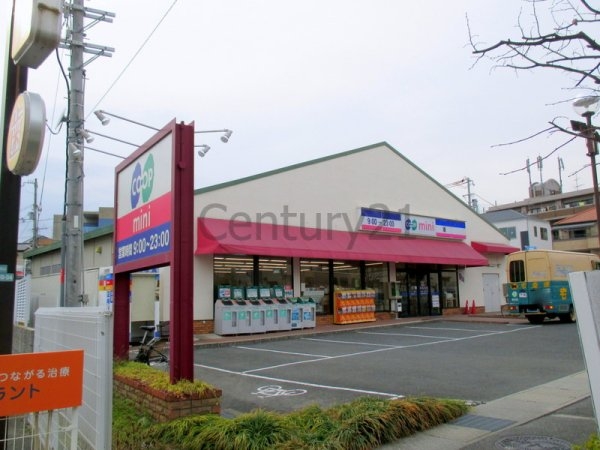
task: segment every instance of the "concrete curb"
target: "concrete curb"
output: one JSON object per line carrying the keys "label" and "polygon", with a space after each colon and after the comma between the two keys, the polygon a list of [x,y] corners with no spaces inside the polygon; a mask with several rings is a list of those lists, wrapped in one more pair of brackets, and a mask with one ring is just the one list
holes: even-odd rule
{"label": "concrete curb", "polygon": [[380,449],[427,450],[458,450],[500,431],[538,419],[590,396],[589,382],[586,370],[486,403],[474,407],[470,413],[451,423],[442,425],[391,444],[383,445]]}

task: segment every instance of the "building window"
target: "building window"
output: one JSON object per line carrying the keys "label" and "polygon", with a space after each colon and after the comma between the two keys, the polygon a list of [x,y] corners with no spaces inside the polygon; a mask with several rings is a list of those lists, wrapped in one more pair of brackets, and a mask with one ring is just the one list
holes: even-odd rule
{"label": "building window", "polygon": [[260,286],[268,287],[281,286],[288,290],[292,289],[292,263],[291,258],[282,258],[258,257],[259,281]]}
{"label": "building window", "polygon": [[535,226],[533,227],[534,233],[534,237],[537,237],[538,235],[538,231],[537,226]]}
{"label": "building window", "polygon": [[516,227],[502,227],[504,228],[499,228],[499,231],[503,233],[508,239],[516,239],[517,234],[516,233]]}
{"label": "building window", "polygon": [[459,307],[458,290],[458,278],[456,270],[450,271],[445,271],[445,270],[441,272],[441,287],[442,299],[441,297],[443,307],[448,308]]}
{"label": "building window", "polygon": [[315,301],[317,313],[328,313],[332,310],[330,307],[329,282],[329,272],[330,262],[327,260],[300,260],[300,271],[301,295],[309,297]]}
{"label": "building window", "polygon": [[341,288],[342,289],[361,289],[361,274],[359,261],[333,261],[333,267],[334,285],[335,289]]}
{"label": "building window", "polygon": [[385,283],[389,281],[388,263],[382,262],[365,262],[365,288],[374,290],[376,294],[375,301],[376,311],[382,311],[389,310],[389,305],[384,305],[384,293],[383,288]]}
{"label": "building window", "polygon": [[254,285],[253,272],[254,274],[254,261],[252,256],[226,255],[228,256],[214,256],[213,264],[214,276],[214,281],[215,289],[222,285],[229,286],[234,286],[245,287]]}
{"label": "building window", "polygon": [[548,240],[548,229],[544,227],[540,227],[540,238],[543,240]]}

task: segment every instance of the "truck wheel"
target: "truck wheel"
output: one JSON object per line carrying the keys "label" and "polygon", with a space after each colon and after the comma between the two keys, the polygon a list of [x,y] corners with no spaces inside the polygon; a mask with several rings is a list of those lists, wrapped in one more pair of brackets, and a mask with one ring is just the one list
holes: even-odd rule
{"label": "truck wheel", "polygon": [[573,307],[571,307],[569,313],[567,314],[562,314],[559,316],[559,320],[564,323],[572,323],[576,322],[577,318],[576,313]]}
{"label": "truck wheel", "polygon": [[545,317],[545,315],[539,315],[535,314],[537,315],[530,315],[526,316],[526,317],[531,324],[540,324],[544,321]]}

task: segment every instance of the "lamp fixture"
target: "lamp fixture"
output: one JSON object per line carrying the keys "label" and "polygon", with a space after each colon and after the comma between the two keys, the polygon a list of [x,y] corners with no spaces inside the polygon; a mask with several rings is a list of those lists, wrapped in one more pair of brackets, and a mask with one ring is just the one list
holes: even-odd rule
{"label": "lamp fixture", "polygon": [[205,144],[201,144],[203,145],[194,146],[200,148],[200,150],[198,150],[198,155],[203,158],[210,149],[210,146]]}
{"label": "lamp fixture", "polygon": [[105,126],[110,122],[110,118],[107,117],[102,110],[97,110],[93,112],[104,127]]}
{"label": "lamp fixture", "polygon": [[94,138],[95,137],[91,136],[89,131],[84,129],[77,129],[77,134],[83,138],[88,143],[89,143],[93,142]]}
{"label": "lamp fixture", "polygon": [[[129,145],[136,147],[140,147],[140,145],[133,143],[117,138],[100,133],[93,131],[87,130],[87,133],[96,135],[112,140]],[[92,141],[86,140],[87,142],[91,142]]]}
{"label": "lamp fixture", "polygon": [[156,131],[160,131],[160,129],[143,123],[139,122],[108,112],[104,110],[97,110],[93,112],[100,121],[101,121],[102,125],[106,126],[110,121],[110,120],[107,116],[113,117],[122,120]]}
{"label": "lamp fixture", "polygon": [[576,113],[581,116],[585,117],[594,115],[600,107],[600,97],[596,96],[588,96],[577,99],[573,103],[573,107]]}
{"label": "lamp fixture", "polygon": [[69,151],[72,158],[77,161],[81,161],[83,155],[82,148],[78,145],[72,142],[68,144]]}
{"label": "lamp fixture", "polygon": [[203,133],[225,133],[220,138],[223,143],[227,143],[232,135],[233,131],[228,129],[221,129],[217,130],[202,130],[193,132],[196,134]]}

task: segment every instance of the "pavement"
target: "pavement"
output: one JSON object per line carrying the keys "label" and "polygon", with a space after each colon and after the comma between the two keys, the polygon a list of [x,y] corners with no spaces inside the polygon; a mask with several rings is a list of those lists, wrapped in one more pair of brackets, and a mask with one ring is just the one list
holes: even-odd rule
{"label": "pavement", "polygon": [[[382,449],[424,450],[535,449],[569,450],[574,445],[583,445],[592,434],[598,433],[591,397],[587,372],[583,371],[553,381],[482,404],[474,405],[468,413],[454,421],[380,447]],[[393,319],[347,325],[319,325],[315,328],[263,334],[228,336],[220,336],[213,334],[195,335],[195,346],[225,346],[234,344],[286,339],[303,336],[393,325],[416,320],[429,321],[441,320],[448,321],[508,323],[527,323],[526,319],[509,317],[498,314],[477,314],[473,315],[455,315]]]}

